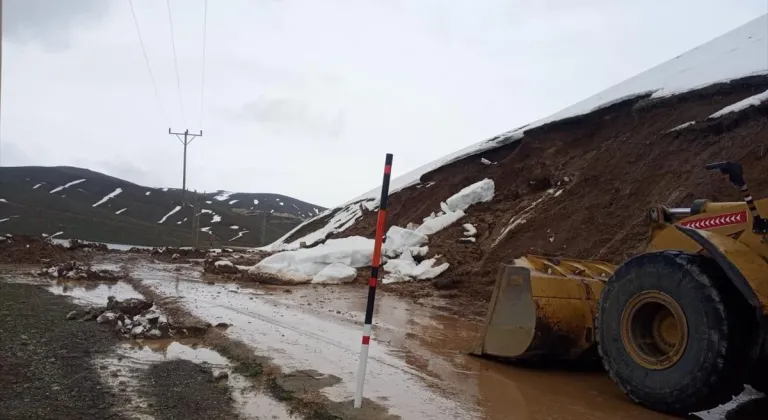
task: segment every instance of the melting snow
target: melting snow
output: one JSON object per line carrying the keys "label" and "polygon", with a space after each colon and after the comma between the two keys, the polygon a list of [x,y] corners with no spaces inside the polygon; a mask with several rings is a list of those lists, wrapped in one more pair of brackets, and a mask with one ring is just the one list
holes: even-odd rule
{"label": "melting snow", "polygon": [[232,192],[220,191],[220,193],[214,197],[214,199],[220,201],[224,201],[228,199],[233,194],[235,194]]}
{"label": "melting snow", "polygon": [[33,185],[33,189],[36,189],[43,185],[43,183],[39,183],[34,186]]}
{"label": "melting snow", "polygon": [[435,258],[424,260],[420,263],[416,263],[410,251],[406,251],[401,254],[399,258],[388,260],[383,267],[387,273],[382,280],[382,284],[388,284],[409,281],[412,279],[424,280],[433,278],[439,275],[449,268],[450,264],[444,263],[434,268]]}
{"label": "melting snow", "polygon": [[232,205],[239,201],[238,199],[234,199],[236,200],[232,200],[228,203],[231,205]]}
{"label": "melting snow", "polygon": [[145,196],[149,196],[151,193],[151,191],[146,191],[145,194]]}
{"label": "melting snow", "polygon": [[163,193],[164,192],[167,192],[168,190],[168,188],[162,188]]}
{"label": "melting snow", "polygon": [[96,207],[115,197],[123,191],[121,188],[116,188],[113,192],[109,194],[104,197],[99,201],[96,203],[92,205],[92,207]]}
{"label": "melting snow", "polygon": [[0,223],[10,220],[10,218],[2,218],[4,219],[0,219]]}
{"label": "melting snow", "polygon": [[260,204],[259,203],[259,200],[257,199],[253,199],[253,203],[256,205]]}
{"label": "melting snow", "polygon": [[229,227],[231,228],[229,229],[239,229],[239,226],[235,225],[233,225]]}
{"label": "melting snow", "polygon": [[316,215],[320,213],[318,209],[317,208],[313,208]]}
{"label": "melting snow", "polygon": [[463,225],[463,227],[465,230],[464,235],[467,236],[475,236],[477,233],[477,229],[472,224],[468,223]]}
{"label": "melting snow", "polygon": [[9,202],[5,199],[3,198],[2,198],[0,198],[0,202],[7,203]]}
{"label": "melting snow", "polygon": [[116,211],[115,214],[120,214],[124,212],[126,209],[127,211],[127,208],[123,208],[123,209]]}
{"label": "melting snow", "polygon": [[713,119],[718,118],[729,113],[737,112],[753,106],[757,106],[764,102],[768,101],[768,89],[764,92],[751,96],[731,105],[724,108],[708,117],[708,119]]}
{"label": "melting snow", "polygon": [[80,179],[71,182],[62,186],[56,188],[50,191],[50,193],[54,193],[62,190],[77,184],[84,182],[87,179]]}
{"label": "melting snow", "polygon": [[163,217],[158,223],[164,223],[168,217],[169,217],[180,210],[181,208],[181,206],[176,206],[176,207]]}
{"label": "melting snow", "polygon": [[211,227],[204,227],[199,229],[201,230],[199,231],[202,231],[212,235],[212,232],[210,231]]}

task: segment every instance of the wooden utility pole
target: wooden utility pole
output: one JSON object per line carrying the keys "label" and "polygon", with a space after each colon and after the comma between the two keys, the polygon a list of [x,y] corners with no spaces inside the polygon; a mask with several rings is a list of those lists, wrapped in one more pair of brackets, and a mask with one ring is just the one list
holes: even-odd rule
{"label": "wooden utility pole", "polygon": [[193,234],[194,248],[198,248],[199,242],[199,211],[200,213],[197,190],[195,192],[193,210],[193,220],[192,218]]}
{"label": "wooden utility pole", "polygon": [[195,137],[200,137],[204,134],[201,129],[197,134],[193,133],[189,133],[188,129],[182,133],[172,132],[171,128],[169,128],[168,133],[170,135],[175,135],[183,145],[183,195],[182,200],[183,204],[186,204],[186,178],[187,156],[187,146],[193,141]]}

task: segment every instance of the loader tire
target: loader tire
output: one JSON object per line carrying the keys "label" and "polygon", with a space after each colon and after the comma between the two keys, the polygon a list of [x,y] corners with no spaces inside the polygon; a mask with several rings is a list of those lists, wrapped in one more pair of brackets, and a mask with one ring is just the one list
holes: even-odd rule
{"label": "loader tire", "polygon": [[731,282],[716,263],[708,257],[676,251],[664,251],[643,254],[626,261],[608,281],[602,292],[596,321],[598,348],[604,367],[623,392],[633,400],[653,410],[676,415],[683,415],[712,408],[724,403],[743,390],[742,360],[749,355],[744,324],[742,306]]}

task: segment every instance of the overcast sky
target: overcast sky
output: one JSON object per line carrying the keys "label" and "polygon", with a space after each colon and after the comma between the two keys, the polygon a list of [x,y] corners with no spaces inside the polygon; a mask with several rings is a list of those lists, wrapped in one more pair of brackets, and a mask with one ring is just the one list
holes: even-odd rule
{"label": "overcast sky", "polygon": [[337,205],[378,185],[385,152],[394,153],[395,176],[463,147],[547,115],[722,34],[768,11],[768,0],[548,0],[212,0],[208,1],[204,97],[201,104],[204,0],[170,0],[181,88],[179,99],[166,0],[132,0],[160,96],[155,95],[136,32],[128,0],[4,0],[1,165],[68,165],[85,167],[149,186],[181,187],[182,145],[166,131],[203,130],[205,135],[189,145],[188,184],[191,189],[280,193],[325,206]]}

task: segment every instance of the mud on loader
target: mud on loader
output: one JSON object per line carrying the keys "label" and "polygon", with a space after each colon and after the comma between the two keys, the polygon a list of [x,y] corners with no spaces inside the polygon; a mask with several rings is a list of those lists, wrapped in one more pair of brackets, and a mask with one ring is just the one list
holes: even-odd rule
{"label": "mud on loader", "polygon": [[697,199],[690,208],[651,207],[647,214],[652,229],[646,251],[616,266],[605,262],[543,257],[528,255],[500,268],[484,327],[473,354],[522,360],[549,359],[573,360],[599,357],[610,376],[631,399],[654,410],[679,415],[710,409],[728,401],[748,384],[762,392],[768,392],[768,223],[759,214],[768,214],[768,197],[754,202],[744,181],[741,164],[723,161],[705,166],[723,173],[743,193],[744,201],[716,203]]}

